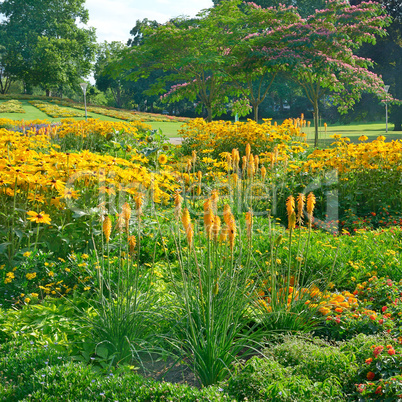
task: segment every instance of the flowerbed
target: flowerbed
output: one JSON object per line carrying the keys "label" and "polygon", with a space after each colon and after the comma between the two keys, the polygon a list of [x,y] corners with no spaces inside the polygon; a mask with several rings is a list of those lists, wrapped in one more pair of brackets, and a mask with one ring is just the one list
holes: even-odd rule
{"label": "flowerbed", "polygon": [[49,116],[53,118],[58,118],[63,117],[61,118],[74,117],[82,117],[85,115],[82,112],[64,108],[54,105],[49,104],[49,103],[37,100],[33,100],[28,102],[40,110],[45,113]]}
{"label": "flowerbed", "polygon": [[[101,106],[87,105],[87,111],[107,116],[129,121],[158,122],[170,122],[168,121],[182,122],[184,123],[189,121],[189,119],[180,117],[170,116],[163,116],[159,114],[148,113],[144,113],[133,111],[125,111],[111,108],[99,107]],[[59,104],[65,106],[78,109],[83,109],[85,107],[80,104],[69,101],[53,100],[53,103]]]}
{"label": "flowerbed", "polygon": [[[347,182],[359,187],[368,167],[351,163],[357,152],[373,152],[373,159],[384,145],[382,139],[352,149],[343,142],[334,145],[338,156],[348,168],[338,174],[349,179],[329,183],[328,172],[337,163],[332,150],[310,151],[303,141],[303,121],[286,121],[283,125],[207,123],[195,120],[189,123],[184,147],[174,147],[142,123],[112,123],[96,121],[29,122],[21,123],[0,119],[0,145],[5,151],[0,158],[0,202],[3,218],[0,229],[0,343],[2,350],[16,350],[0,358],[0,397],[9,400],[27,400],[48,397],[102,400],[264,400],[396,400],[401,397],[402,309],[401,228],[383,225],[386,213],[399,204],[382,203],[365,227],[359,223],[364,211],[359,202],[348,199]],[[184,378],[196,387],[160,383],[142,377],[148,374],[156,377],[156,359],[165,359],[171,366],[180,361],[192,374]],[[351,206],[342,219],[326,218],[334,189],[346,196],[339,204]],[[398,156],[388,153],[375,169],[379,177],[398,168]],[[334,230],[343,218],[348,224],[338,231]],[[321,159],[322,169],[312,166]],[[236,149],[229,143],[235,137]],[[398,154],[398,143],[391,147]],[[332,155],[327,165],[325,155]]]}
{"label": "flowerbed", "polygon": [[0,113],[25,113],[25,111],[22,106],[22,103],[17,100],[8,100],[10,101],[5,101],[1,103],[0,104]]}

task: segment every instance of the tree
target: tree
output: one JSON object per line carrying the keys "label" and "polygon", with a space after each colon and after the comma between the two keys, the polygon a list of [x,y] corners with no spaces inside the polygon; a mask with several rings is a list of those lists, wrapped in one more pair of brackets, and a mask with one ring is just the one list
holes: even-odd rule
{"label": "tree", "polygon": [[[234,91],[234,85],[229,76],[225,73],[225,66],[233,62],[232,52],[244,34],[244,26],[242,22],[243,12],[238,8],[239,1],[223,2],[218,7],[201,12],[196,19],[190,20],[179,18],[162,25],[155,27],[147,25],[142,28],[142,45],[128,50],[121,67],[132,71],[128,78],[135,80],[142,78],[148,78],[153,71],[161,70],[167,73],[158,79],[150,93],[165,94],[160,98],[164,100],[177,101],[186,98],[194,102],[200,101],[207,110],[209,121],[215,115],[220,114],[224,109],[228,94]],[[168,90],[169,83],[173,84]],[[243,35],[238,35],[241,30]]]}
{"label": "tree", "polygon": [[[316,9],[321,9],[325,7],[326,0],[255,0],[251,3],[264,9],[269,8],[278,8],[282,6],[289,7],[296,7],[299,13],[302,17],[306,17],[314,13]],[[226,0],[212,0],[215,6]]]}
{"label": "tree", "polygon": [[[243,27],[244,32],[238,31],[243,35],[239,40],[239,44],[231,50],[232,62],[225,65],[223,72],[229,76],[240,93],[247,97],[253,108],[255,121],[258,121],[258,114],[259,106],[264,100],[272,87],[275,79],[279,73],[286,70],[286,64],[282,58],[278,57],[266,58],[265,48],[277,49],[277,44],[280,39],[280,34],[278,28],[287,25],[300,21],[300,17],[295,8],[280,6],[277,8],[272,8],[265,9],[251,4],[248,9],[243,9],[244,13],[242,20]],[[261,36],[265,37],[265,43],[263,48],[258,47]]]}
{"label": "tree", "polygon": [[116,77],[112,77],[108,72],[108,67],[118,59],[120,54],[126,47],[120,42],[114,41],[110,43],[106,42],[99,45],[98,46],[96,54],[96,62],[94,68],[94,77],[96,81],[96,85],[99,90],[106,92],[107,89],[110,89],[113,95],[117,107],[122,108],[124,103],[123,96],[125,92],[124,84],[128,83],[124,79],[125,74],[123,73]]}
{"label": "tree", "polygon": [[[332,0],[327,3],[327,9],[318,10],[312,15],[294,24],[278,27],[276,31],[257,36],[254,40],[263,51],[267,60],[278,57],[287,65],[287,71],[290,77],[300,83],[314,108],[315,138],[315,147],[318,143],[319,100],[325,94],[330,93],[334,103],[339,105],[338,110],[344,114],[361,97],[362,91],[371,92],[384,99],[383,80],[367,69],[372,65],[371,61],[365,58],[356,56],[353,52],[359,49],[362,44],[366,42],[375,43],[375,35],[384,36],[385,32],[384,28],[389,22],[389,18],[385,16],[378,4],[370,2],[362,3],[358,6],[352,6],[340,0]],[[277,35],[278,45],[275,49],[270,48],[271,35]]]}
{"label": "tree", "polygon": [[90,71],[95,49],[95,33],[93,29],[79,28],[77,22],[85,24],[88,20],[88,12],[83,5],[85,0],[4,0],[0,5],[0,13],[6,18],[0,25],[0,38],[6,38],[6,48],[2,53],[0,62],[5,75],[12,78],[20,79],[28,86],[41,85],[48,91],[52,88],[66,85],[73,86],[81,76],[87,75]]}
{"label": "tree", "polygon": [[148,20],[146,17],[145,19],[136,21],[136,25],[130,30],[130,34],[133,38],[129,38],[127,42],[127,46],[133,47],[134,46],[138,46],[142,44],[143,42],[143,35],[144,35],[143,31],[144,27],[150,27],[156,29],[159,25],[159,23],[155,20]]}
{"label": "tree", "polygon": [[8,42],[3,28],[0,24],[0,94],[4,94],[7,93],[14,78],[9,72],[9,61],[7,55],[7,48]]}
{"label": "tree", "polygon": [[[382,75],[385,83],[390,84],[390,91],[396,99],[402,99],[402,3],[398,0],[374,0],[385,7],[386,11],[392,18],[392,22],[387,29],[388,35],[380,38],[375,45],[369,44],[364,46],[359,54],[363,56],[371,58],[374,62],[373,70],[378,74]],[[395,124],[394,131],[402,131],[402,105],[395,104],[391,106],[390,115],[390,121]],[[351,0],[352,4],[357,5],[361,3],[361,0]]]}

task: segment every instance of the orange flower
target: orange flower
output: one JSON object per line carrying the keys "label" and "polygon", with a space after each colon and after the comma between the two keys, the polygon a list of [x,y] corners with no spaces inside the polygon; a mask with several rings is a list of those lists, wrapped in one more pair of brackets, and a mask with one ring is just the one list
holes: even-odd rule
{"label": "orange flower", "polygon": [[265,180],[266,174],[267,172],[265,166],[262,166],[261,169],[261,174],[262,180]]}
{"label": "orange flower", "polygon": [[122,216],[125,222],[126,233],[127,232],[128,234],[129,228],[129,223],[131,215],[131,209],[130,205],[126,202],[125,202],[122,207]]}
{"label": "orange flower", "polygon": [[216,213],[217,211],[217,206],[219,199],[218,191],[215,189],[216,190],[212,190],[210,200],[211,200],[211,204],[213,212]]}
{"label": "orange flower", "polygon": [[245,153],[246,151],[246,155],[247,159],[249,158],[251,151],[251,147],[249,143],[247,143]]}
{"label": "orange flower", "polygon": [[305,201],[305,196],[303,193],[299,193],[299,194],[297,198],[297,220],[299,225],[302,225],[303,221],[303,213]]}
{"label": "orange flower", "polygon": [[369,381],[372,381],[375,377],[375,373],[371,371],[370,370],[367,374],[367,376],[366,376]]}
{"label": "orange flower", "polygon": [[309,222],[309,227],[311,227],[311,225],[313,217],[313,213],[316,201],[316,197],[315,196],[311,191],[307,197],[307,211]]}
{"label": "orange flower", "polygon": [[253,219],[253,215],[251,211],[247,211],[245,219],[247,228],[247,235],[250,239],[251,236],[252,230]]}
{"label": "orange flower", "polygon": [[221,221],[219,217],[220,216],[215,216],[214,219],[212,227],[212,234],[215,242],[216,241],[217,241],[219,233],[221,229]]}
{"label": "orange flower", "polygon": [[212,211],[211,199],[207,199],[204,204],[204,223],[205,229],[208,239],[211,238],[212,232],[212,227],[214,220],[214,215]]}
{"label": "orange flower", "polygon": [[135,251],[136,243],[136,237],[133,235],[128,238],[129,251],[130,255],[133,255]]}
{"label": "orange flower", "polygon": [[185,230],[185,232],[191,223],[191,220],[189,212],[187,208],[185,208],[182,213],[182,217],[181,218],[183,226]]}
{"label": "orange flower", "polygon": [[103,232],[105,236],[106,242],[108,243],[110,238],[112,226],[112,224],[111,220],[109,216],[106,216],[103,222]]}
{"label": "orange flower", "polygon": [[177,220],[179,219],[181,212],[182,205],[183,199],[180,194],[180,191],[176,189],[174,197],[175,211],[175,216]]}
{"label": "orange flower", "polygon": [[145,196],[145,194],[140,192],[139,193],[138,192],[134,198],[135,204],[136,204],[137,214],[140,215],[142,214],[142,208]]}
{"label": "orange flower", "polygon": [[292,213],[294,213],[295,209],[295,201],[293,196],[291,194],[287,199],[286,203],[287,213],[289,217]]}
{"label": "orange flower", "polygon": [[289,215],[288,220],[288,229],[292,230],[295,229],[296,221],[296,215],[294,211],[290,214],[292,215]]}

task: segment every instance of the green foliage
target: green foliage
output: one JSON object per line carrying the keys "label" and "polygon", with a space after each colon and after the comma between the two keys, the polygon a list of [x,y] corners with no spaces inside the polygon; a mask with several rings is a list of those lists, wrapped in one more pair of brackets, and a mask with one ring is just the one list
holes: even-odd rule
{"label": "green foliage", "polygon": [[322,340],[307,336],[301,337],[295,336],[286,336],[277,343],[264,350],[264,354],[268,356],[272,356],[277,362],[286,367],[292,367],[295,373],[302,373],[311,379],[324,382],[333,378],[335,383],[338,382],[344,386],[352,381],[357,374],[358,368],[354,355],[341,351],[338,346],[331,345]]}
{"label": "green foliage", "polygon": [[76,22],[80,21],[85,24],[88,20],[88,12],[84,9],[82,0],[67,1],[63,0],[53,1],[20,1],[17,9],[12,1],[7,0],[2,2],[0,6],[0,13],[5,17],[0,26],[0,34],[3,38],[1,42],[5,44],[5,48],[2,52],[0,62],[4,70],[5,75],[13,79],[21,79],[30,87],[37,85],[42,85],[44,89],[58,88],[60,86],[72,86],[76,85],[81,76],[87,75],[91,68],[91,63],[94,53],[95,34],[93,29],[79,28]]}
{"label": "green foliage", "polygon": [[243,364],[236,365],[236,371],[229,381],[226,390],[231,396],[243,401],[246,397],[249,401],[261,402],[269,400],[272,401],[306,401],[304,402],[328,400],[329,401],[340,401],[345,400],[342,394],[340,382],[335,378],[326,379],[322,382],[309,377],[301,373],[294,373],[290,367],[285,367],[274,360],[254,357]]}

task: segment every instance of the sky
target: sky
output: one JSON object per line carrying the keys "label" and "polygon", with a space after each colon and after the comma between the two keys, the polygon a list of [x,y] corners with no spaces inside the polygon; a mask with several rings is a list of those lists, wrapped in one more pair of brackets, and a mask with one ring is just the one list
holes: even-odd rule
{"label": "sky", "polygon": [[97,39],[98,43],[106,41],[120,41],[126,43],[130,36],[129,32],[134,27],[137,20],[142,20],[146,18],[164,23],[171,18],[183,15],[193,17],[201,10],[212,7],[212,0],[86,0],[85,6],[89,12],[89,19],[88,26],[96,28]]}

